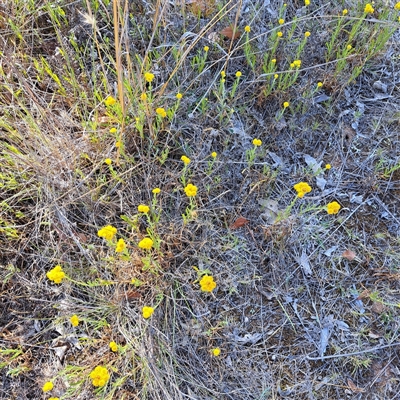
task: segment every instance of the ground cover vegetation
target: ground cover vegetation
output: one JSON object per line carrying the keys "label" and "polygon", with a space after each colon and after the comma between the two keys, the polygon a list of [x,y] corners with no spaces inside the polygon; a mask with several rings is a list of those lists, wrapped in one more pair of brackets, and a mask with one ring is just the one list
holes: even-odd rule
{"label": "ground cover vegetation", "polygon": [[160,1],[87,0],[83,1],[7,0],[0,3],[0,322],[0,399],[345,399],[395,399],[399,397],[400,287],[400,143],[399,139],[400,97],[400,3],[385,1],[222,1],[218,0]]}

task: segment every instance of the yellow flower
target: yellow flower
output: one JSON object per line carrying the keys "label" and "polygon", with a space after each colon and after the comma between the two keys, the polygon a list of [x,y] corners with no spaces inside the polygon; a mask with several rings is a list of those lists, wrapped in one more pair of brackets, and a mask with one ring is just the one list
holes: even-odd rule
{"label": "yellow flower", "polygon": [[153,76],[155,75],[149,72],[146,72],[144,75],[145,80],[149,83],[151,83],[153,81],[155,76]]}
{"label": "yellow flower", "polygon": [[154,188],[152,191],[153,194],[159,194],[161,191],[161,189],[157,187],[158,188]]}
{"label": "yellow flower", "polygon": [[117,232],[117,229],[114,227],[110,225],[107,225],[99,230],[98,233],[97,233],[99,237],[105,238],[107,240],[112,240],[114,236]]}
{"label": "yellow flower", "polygon": [[184,164],[187,165],[191,162],[190,158],[184,155],[181,157],[181,162],[182,160]]}
{"label": "yellow flower", "polygon": [[142,312],[143,318],[147,319],[151,317],[151,316],[154,312],[154,308],[153,307],[145,306],[142,308]]}
{"label": "yellow flower", "polygon": [[153,244],[153,240],[149,238],[143,238],[138,244],[139,248],[145,249],[146,250],[150,250],[152,248]]}
{"label": "yellow flower", "polygon": [[183,189],[188,197],[195,197],[197,193],[198,188],[194,185],[190,183]]}
{"label": "yellow flower", "polygon": [[147,99],[147,94],[146,93],[142,93],[140,96],[140,98],[142,101],[146,101]]}
{"label": "yellow flower", "polygon": [[212,292],[216,287],[217,286],[212,276],[204,275],[201,279],[199,283],[200,283],[201,290],[205,292]]}
{"label": "yellow flower", "polygon": [[113,341],[109,343],[109,348],[110,346],[111,351],[116,352],[118,351],[118,344],[117,346],[116,342]]}
{"label": "yellow flower", "polygon": [[348,10],[346,9],[345,8],[342,12],[343,17],[344,16],[348,14]]}
{"label": "yellow flower", "polygon": [[117,253],[121,253],[122,252],[126,249],[126,245],[125,241],[121,238],[120,238],[117,243],[116,246],[115,250]]}
{"label": "yellow flower", "polygon": [[47,400],[59,400],[59,398],[57,397],[52,397]]}
{"label": "yellow flower", "polygon": [[217,153],[216,152],[212,152],[211,155],[212,158],[216,158],[217,157]]}
{"label": "yellow flower", "polygon": [[112,134],[117,132],[117,130],[114,126],[113,128],[111,128],[109,132],[112,133]]}
{"label": "yellow flower", "polygon": [[326,164],[325,167],[325,169],[329,170],[330,168],[331,170],[331,164]]}
{"label": "yellow flower", "polygon": [[310,0],[305,0],[305,6],[311,5],[310,4]]}
{"label": "yellow flower", "polygon": [[350,45],[347,45],[346,49],[349,50],[353,49],[351,48],[353,47],[349,44]]}
{"label": "yellow flower", "polygon": [[395,4],[394,9],[399,10],[400,10],[400,2],[399,2]]}
{"label": "yellow flower", "polygon": [[209,46],[204,46],[203,50],[206,52],[210,51],[209,50]]}
{"label": "yellow flower", "polygon": [[47,392],[52,390],[54,386],[52,382],[49,381],[47,382],[43,385],[42,390],[43,392]]}
{"label": "yellow flower", "polygon": [[283,103],[283,107],[285,108],[289,107],[290,103],[286,101],[286,102]]}
{"label": "yellow flower", "polygon": [[158,108],[157,107],[156,112],[161,118],[165,118],[167,115],[167,114],[164,108]]}
{"label": "yellow flower", "polygon": [[115,143],[115,147],[118,148],[122,147],[121,146],[121,142],[119,141],[118,141]]}
{"label": "yellow flower", "polygon": [[305,182],[299,182],[293,186],[296,191],[299,198],[305,197],[304,196],[305,194],[311,192],[312,188]]}
{"label": "yellow flower", "polygon": [[222,78],[220,81],[221,83],[225,83],[225,79]]}
{"label": "yellow flower", "polygon": [[323,84],[322,82],[318,82],[317,85],[318,88],[320,88],[324,85]]}
{"label": "yellow flower", "polygon": [[277,60],[276,59],[272,59],[271,62],[273,64],[275,64]]}
{"label": "yellow flower", "polygon": [[300,67],[301,65],[301,60],[294,60],[293,63],[296,67]]}
{"label": "yellow flower", "polygon": [[235,75],[237,78],[240,78],[242,75],[241,71],[237,71]]}
{"label": "yellow flower", "polygon": [[280,76],[278,74],[274,74],[274,78],[276,79]]}
{"label": "yellow flower", "polygon": [[110,377],[110,376],[106,367],[97,366],[89,375],[92,380],[92,382],[93,386],[98,387],[104,386],[106,384]]}
{"label": "yellow flower", "polygon": [[253,138],[252,144],[257,147],[261,146],[262,145],[262,141],[260,139],[256,138],[254,140]]}
{"label": "yellow flower", "polygon": [[245,32],[249,33],[251,31],[251,27],[247,25],[246,27],[245,25],[245,29],[244,27]]}
{"label": "yellow flower", "polygon": [[226,72],[225,71],[221,71],[221,77],[224,78],[225,78],[226,74]]}
{"label": "yellow flower", "polygon": [[138,211],[144,213],[148,213],[150,209],[149,206],[142,204],[141,203],[138,207]]}
{"label": "yellow flower", "polygon": [[176,96],[176,97],[178,100],[182,99],[183,95],[181,93],[177,93]]}
{"label": "yellow flower", "polygon": [[306,38],[310,36],[312,34],[308,31],[306,31],[304,35]]}
{"label": "yellow flower", "polygon": [[285,24],[283,23],[285,22],[284,19],[279,19],[278,21],[279,25]]}
{"label": "yellow flower", "polygon": [[334,202],[328,203],[327,206],[327,213],[330,214],[337,214],[339,211],[341,207],[340,204],[335,201]]}
{"label": "yellow flower", "polygon": [[61,265],[56,265],[55,267],[46,273],[47,278],[57,284],[61,283],[65,275],[64,271],[62,269]]}
{"label": "yellow flower", "polygon": [[278,33],[277,31],[277,36],[280,37],[284,36],[283,35],[283,34],[280,30]]}
{"label": "yellow flower", "polygon": [[107,165],[111,165],[112,163],[112,159],[108,158],[107,157],[104,161]]}
{"label": "yellow flower", "polygon": [[105,100],[105,101],[106,106],[111,106],[115,104],[116,103],[116,99],[114,97],[110,96]]}
{"label": "yellow flower", "polygon": [[367,3],[364,9],[364,13],[369,14],[370,14],[374,13],[374,9],[370,3]]}
{"label": "yellow flower", "polygon": [[73,315],[70,319],[70,321],[72,325],[73,326],[75,327],[79,325],[79,319],[77,315]]}
{"label": "yellow flower", "polygon": [[295,64],[294,63],[290,63],[290,68],[294,68],[295,66]]}
{"label": "yellow flower", "polygon": [[212,349],[211,351],[213,355],[213,356],[218,357],[220,355],[221,351],[219,347]]}

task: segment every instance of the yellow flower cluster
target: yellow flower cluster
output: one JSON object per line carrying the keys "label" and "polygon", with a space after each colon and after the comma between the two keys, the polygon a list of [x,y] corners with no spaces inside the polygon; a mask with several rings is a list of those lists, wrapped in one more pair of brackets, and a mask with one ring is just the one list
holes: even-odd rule
{"label": "yellow flower cluster", "polygon": [[198,190],[196,186],[190,183],[183,189],[188,197],[195,197],[197,193],[197,189]]}
{"label": "yellow flower cluster", "polygon": [[209,50],[209,46],[204,46],[203,50],[206,52],[210,51]]}
{"label": "yellow flower cluster", "polygon": [[305,6],[311,5],[310,4],[310,0],[305,0]]}
{"label": "yellow flower cluster", "polygon": [[283,23],[285,22],[284,19],[279,19],[278,21],[279,25],[285,24]]}
{"label": "yellow flower cluster", "polygon": [[328,203],[327,206],[327,213],[330,214],[337,214],[339,211],[341,207],[339,203],[335,201],[334,202]]}
{"label": "yellow flower cluster", "polygon": [[125,239],[120,238],[117,243],[116,246],[115,250],[117,253],[121,253],[122,252],[126,249],[126,244],[124,240]]}
{"label": "yellow flower cluster", "polygon": [[345,8],[342,12],[343,17],[344,16],[348,14],[348,10],[346,9]]}
{"label": "yellow flower cluster", "polygon": [[309,31],[306,31],[304,35],[307,39],[311,34]]}
{"label": "yellow flower cluster", "polygon": [[143,318],[147,319],[151,317],[151,316],[154,312],[154,308],[153,307],[145,306],[142,308],[142,312]]}
{"label": "yellow flower cluster", "polygon": [[150,209],[149,206],[142,204],[141,203],[138,207],[138,211],[144,213],[148,213]]}
{"label": "yellow flower cluster", "polygon": [[149,238],[143,238],[138,244],[139,248],[147,250],[150,250],[152,248],[153,244],[153,240]]}
{"label": "yellow flower cluster", "polygon": [[188,165],[191,161],[192,160],[188,157],[184,155],[181,157],[181,161],[186,165]]}
{"label": "yellow flower cluster", "polygon": [[217,157],[217,153],[216,152],[212,152],[211,155],[212,158],[216,158]]}
{"label": "yellow flower cluster", "polygon": [[201,279],[199,283],[200,283],[201,290],[205,292],[211,292],[215,289],[217,285],[212,276],[206,275],[204,275]]}
{"label": "yellow flower cluster", "polygon": [[144,75],[145,80],[149,83],[151,83],[153,81],[155,76],[153,76],[155,75],[149,72],[146,72]]}
{"label": "yellow flower cluster", "polygon": [[297,193],[297,196],[300,198],[304,197],[305,194],[311,192],[312,188],[305,182],[300,182],[294,185],[294,187]]}
{"label": "yellow flower cluster", "polygon": [[399,2],[395,4],[394,9],[399,10],[400,12],[400,2]]}
{"label": "yellow flower cluster", "polygon": [[47,382],[43,385],[42,390],[43,392],[47,392],[52,390],[54,386],[52,382],[49,381]]}
{"label": "yellow flower cluster", "polygon": [[161,189],[159,188],[154,188],[152,191],[153,194],[159,194],[161,191]]}
{"label": "yellow flower cluster", "polygon": [[157,116],[158,114],[161,118],[165,118],[167,115],[167,114],[164,108],[157,108],[156,110]]}
{"label": "yellow flower cluster", "polygon": [[116,104],[116,99],[114,97],[110,96],[105,100],[106,107],[107,106],[111,106],[115,104]]}
{"label": "yellow flower cluster", "polygon": [[247,25],[246,27],[245,25],[245,29],[244,27],[245,32],[249,33],[251,31],[251,27]]}
{"label": "yellow flower cluster", "polygon": [[79,325],[79,319],[77,315],[73,315],[70,319],[70,321],[72,325],[73,326],[75,327]]}
{"label": "yellow flower cluster", "polygon": [[286,101],[286,102],[283,103],[283,106],[285,109],[289,107],[290,103]]}
{"label": "yellow flower cluster", "polygon": [[211,351],[213,355],[213,356],[218,357],[220,355],[221,351],[219,347],[212,349]]}
{"label": "yellow flower cluster", "polygon": [[116,342],[112,341],[113,342],[110,342],[109,346],[111,351],[116,352],[118,351],[118,344],[117,346]]}
{"label": "yellow flower cluster", "polygon": [[64,271],[62,269],[61,265],[56,265],[55,267],[46,273],[47,278],[57,284],[61,283],[65,275]]}
{"label": "yellow flower cluster", "polygon": [[105,164],[110,165],[112,164],[112,159],[108,158],[107,158],[104,160]]}
{"label": "yellow flower cluster", "polygon": [[253,138],[252,144],[257,147],[261,146],[262,145],[262,141],[260,139],[256,138],[254,140]]}
{"label": "yellow flower cluster", "polygon": [[300,68],[301,64],[301,60],[294,60],[293,63],[294,66],[298,68]]}
{"label": "yellow flower cluster", "polygon": [[280,30],[278,33],[277,31],[277,36],[281,38],[283,35],[283,34]]}
{"label": "yellow flower cluster", "polygon": [[110,225],[107,225],[99,230],[97,234],[98,234],[98,236],[110,241],[111,240],[112,240],[114,236],[117,232],[117,229],[114,227]]}
{"label": "yellow flower cluster", "polygon": [[92,380],[92,382],[93,386],[98,387],[104,386],[106,384],[110,377],[107,368],[101,366],[97,366],[89,375]]}
{"label": "yellow flower cluster", "polygon": [[374,13],[374,9],[370,3],[367,3],[364,9],[364,13],[369,14],[370,14]]}
{"label": "yellow flower cluster", "polygon": [[140,98],[142,101],[146,101],[147,99],[147,94],[146,93],[142,93],[140,96]]}
{"label": "yellow flower cluster", "polygon": [[237,71],[235,74],[236,77],[239,78],[243,75],[242,74],[241,71]]}

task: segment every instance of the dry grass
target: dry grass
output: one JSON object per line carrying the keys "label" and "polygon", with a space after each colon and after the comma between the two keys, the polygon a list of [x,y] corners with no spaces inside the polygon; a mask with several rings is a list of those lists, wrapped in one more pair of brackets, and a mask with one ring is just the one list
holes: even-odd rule
{"label": "dry grass", "polygon": [[[286,8],[279,2],[220,1],[158,2],[87,1],[77,3],[17,0],[0,4],[0,271],[1,277],[0,398],[9,399],[220,399],[397,399],[399,385],[399,338],[400,194],[398,13],[391,4],[375,3],[373,15],[364,15],[364,5],[339,2],[289,2]],[[115,253],[115,245],[97,236],[99,228],[113,224],[127,244],[126,253]],[[98,365],[107,367],[111,377],[105,386],[94,388],[88,374]],[[52,283],[45,274],[59,263],[68,277],[59,284]],[[199,282],[203,274],[213,275],[218,287],[211,293],[201,292]],[[313,189],[300,200],[292,186],[306,181]],[[183,189],[189,181],[198,187],[197,195],[189,200]],[[147,236],[155,241],[151,251],[140,249],[137,243]],[[335,200],[342,206],[338,214],[328,215],[325,206]],[[142,317],[143,305],[156,308],[149,320]],[[137,213],[139,204],[152,205],[149,215]],[[41,392],[46,381],[55,383],[51,392]],[[154,110],[163,107],[169,116],[161,119]],[[147,71],[156,76],[150,84],[143,77]],[[79,326],[71,326],[71,315],[79,316]],[[181,160],[183,154],[192,160],[186,168]],[[109,342],[117,342],[119,351],[111,352]],[[300,69],[289,65],[296,59],[302,60]],[[110,95],[118,101],[113,105],[105,105]],[[252,146],[254,137],[262,140],[262,146]],[[222,349],[219,357],[212,354],[214,348]]]}

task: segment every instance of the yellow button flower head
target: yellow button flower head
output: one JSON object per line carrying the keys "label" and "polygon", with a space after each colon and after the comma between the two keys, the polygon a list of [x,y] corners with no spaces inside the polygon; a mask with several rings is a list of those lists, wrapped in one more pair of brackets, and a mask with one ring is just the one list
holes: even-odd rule
{"label": "yellow button flower head", "polygon": [[339,203],[335,201],[334,202],[328,203],[327,206],[327,213],[330,214],[337,214],[339,211],[341,207]]}
{"label": "yellow button flower head", "polygon": [[326,164],[325,167],[325,169],[329,170],[330,168],[331,170],[331,164]]}
{"label": "yellow button flower head", "polygon": [[209,50],[209,46],[204,46],[203,50],[206,52],[210,51]]}
{"label": "yellow button flower head", "polygon": [[286,108],[288,108],[290,104],[290,103],[286,101],[286,102],[283,103],[283,107]]}
{"label": "yellow button flower head", "polygon": [[276,59],[272,59],[271,62],[272,64],[276,64],[277,59],[276,61]]}
{"label": "yellow button flower head", "polygon": [[155,76],[153,76],[155,75],[149,72],[146,72],[144,75],[145,80],[149,83],[151,83],[153,81]]}
{"label": "yellow button flower head", "polygon": [[197,193],[197,189],[198,190],[196,186],[190,183],[183,189],[188,197],[195,197]]}
{"label": "yellow button flower head", "polygon": [[295,66],[295,64],[294,63],[290,63],[290,68],[294,68]]}
{"label": "yellow button flower head", "polygon": [[322,82],[318,82],[317,85],[318,88],[320,88],[324,85],[323,84]]}
{"label": "yellow button flower head", "polygon": [[178,93],[177,92],[176,97],[178,100],[182,99],[183,96],[182,93]]}
{"label": "yellow button flower head", "polygon": [[159,194],[161,191],[161,189],[157,187],[158,188],[154,188],[152,191],[153,194]]}
{"label": "yellow button flower head", "polygon": [[256,138],[254,140],[253,138],[252,144],[257,147],[261,146],[262,145],[262,141],[260,139]]}
{"label": "yellow button flower head", "polygon": [[140,96],[140,98],[142,101],[146,101],[147,99],[147,94],[146,93],[142,93]]}
{"label": "yellow button flower head", "polygon": [[118,148],[122,147],[121,146],[121,142],[119,141],[118,141],[115,143],[115,147]]}
{"label": "yellow button flower head", "polygon": [[75,327],[79,325],[79,319],[77,315],[73,315],[70,319],[70,321],[72,325],[73,326]]}
{"label": "yellow button flower head", "polygon": [[353,49],[351,48],[353,47],[349,44],[350,45],[347,45],[346,49],[349,50]]}
{"label": "yellow button flower head", "polygon": [[344,16],[348,14],[348,10],[346,9],[345,8],[342,12],[343,17]]}
{"label": "yellow button flower head", "polygon": [[167,115],[167,114],[164,108],[157,108],[156,110],[157,116],[158,114],[161,118],[165,118]]}
{"label": "yellow button flower head", "polygon": [[47,278],[57,284],[61,283],[65,275],[64,271],[62,269],[61,265],[56,265],[55,267],[46,273]]}
{"label": "yellow button flower head", "polygon": [[283,34],[280,30],[278,33],[277,31],[277,36],[280,37],[284,36],[283,35]]}
{"label": "yellow button flower head", "polygon": [[181,157],[181,162],[182,160],[184,164],[187,165],[191,162],[191,159],[188,157],[184,155]]}
{"label": "yellow button flower head", "polygon": [[211,155],[212,158],[216,158],[217,157],[217,153],[216,152],[212,152]]}
{"label": "yellow button flower head", "polygon": [[311,5],[310,4],[310,0],[305,0],[305,6]]}
{"label": "yellow button flower head", "polygon": [[399,2],[395,4],[394,9],[399,10],[400,12],[400,2]]}
{"label": "yellow button flower head", "polygon": [[153,307],[145,306],[142,308],[142,312],[143,318],[147,319],[151,317],[151,316],[154,312],[154,308]]}
{"label": "yellow button flower head", "polygon": [[98,234],[98,236],[103,238],[107,240],[112,240],[114,236],[117,232],[117,229],[114,227],[110,225],[107,225],[99,230],[97,234]]}
{"label": "yellow button flower head", "polygon": [[104,161],[107,165],[111,165],[112,163],[112,159],[108,158],[107,157]]}
{"label": "yellow button flower head", "polygon": [[276,79],[280,76],[278,74],[274,74],[274,78]]}
{"label": "yellow button flower head", "polygon": [[47,400],[59,400],[59,398],[57,397],[52,397]]}
{"label": "yellow button flower head", "polygon": [[213,356],[218,357],[220,355],[221,351],[219,347],[212,349],[211,351],[213,355]]}
{"label": "yellow button flower head", "polygon": [[122,252],[126,249],[126,245],[125,241],[121,238],[120,238],[117,243],[116,246],[115,250],[117,253],[121,253]]}
{"label": "yellow button flower head", "polygon": [[111,351],[116,352],[118,351],[118,346],[116,342],[113,341],[109,343],[109,348],[110,346]]}
{"label": "yellow button flower head", "polygon": [[111,128],[109,132],[113,134],[117,132],[117,130],[114,126],[113,128]]}
{"label": "yellow button flower head", "polygon": [[299,68],[301,65],[301,60],[294,60],[293,63],[295,66]]}
{"label": "yellow button flower head", "polygon": [[248,24],[246,27],[245,25],[244,31],[248,33],[251,31],[251,28]]}
{"label": "yellow button flower head", "polygon": [[241,71],[237,71],[235,75],[237,78],[240,78],[242,75]]}
{"label": "yellow button flower head", "polygon": [[105,100],[106,107],[107,106],[111,106],[115,104],[116,104],[116,99],[114,97],[110,96]]}
{"label": "yellow button flower head", "polygon": [[308,31],[306,31],[304,35],[306,38],[310,36],[312,34]]}
{"label": "yellow button flower head", "polygon": [[364,13],[369,14],[370,14],[374,13],[374,9],[370,3],[367,3],[364,9]]}
{"label": "yellow button flower head", "polygon": [[89,375],[92,380],[92,382],[93,386],[97,387],[101,387],[105,385],[109,379],[110,377],[107,368],[101,366],[97,366]]}
{"label": "yellow button flower head", "polygon": [[47,382],[43,385],[42,390],[43,392],[47,392],[52,390],[54,386],[52,382],[49,381]]}
{"label": "yellow button flower head", "polygon": [[311,192],[312,188],[305,182],[300,182],[294,185],[294,189],[295,189],[299,198],[300,198],[304,197],[305,194]]}
{"label": "yellow button flower head", "polygon": [[150,250],[152,248],[153,244],[153,240],[149,238],[143,238],[138,244],[139,248],[147,250]]}
{"label": "yellow button flower head", "polygon": [[217,285],[212,276],[206,275],[204,275],[201,279],[199,283],[200,283],[201,291],[207,292],[211,292],[215,289]]}
{"label": "yellow button flower head", "polygon": [[142,204],[141,203],[138,207],[138,211],[144,213],[148,213],[150,209],[149,206]]}
{"label": "yellow button flower head", "polygon": [[279,19],[278,21],[279,25],[285,24],[283,23],[285,22],[284,19]]}
{"label": "yellow button flower head", "polygon": [[226,72],[225,71],[221,71],[221,76],[223,79],[226,75]]}

